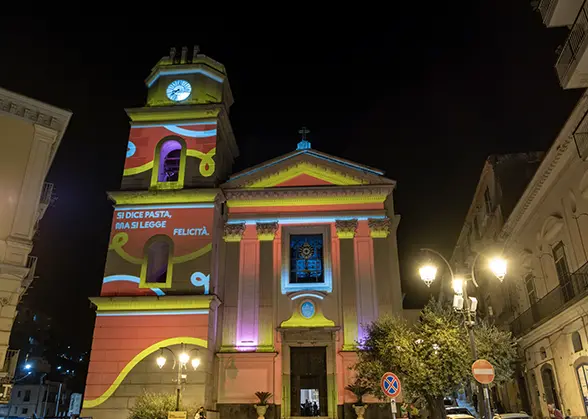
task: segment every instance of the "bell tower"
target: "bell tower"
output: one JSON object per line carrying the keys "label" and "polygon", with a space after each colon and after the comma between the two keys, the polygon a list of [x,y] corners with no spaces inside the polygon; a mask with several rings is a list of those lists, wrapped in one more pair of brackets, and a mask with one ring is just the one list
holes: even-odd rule
{"label": "bell tower", "polygon": [[[100,296],[91,298],[97,313],[82,415],[102,419],[125,419],[136,395],[144,391],[173,394],[181,384],[183,405],[215,406],[215,378],[213,374],[219,317],[219,292],[222,288],[219,259],[219,243],[223,237],[222,194],[218,186],[227,179],[238,151],[229,121],[229,111],[233,98],[224,66],[194,49],[190,55],[185,47],[179,55],[173,47],[169,55],[159,60],[145,81],[148,90],[146,106],[126,110],[131,124],[121,189],[108,193],[115,206],[104,276]],[[173,382],[172,359],[166,364],[155,363],[164,350],[166,354],[190,354],[196,362],[194,371],[181,364],[181,378]]]}
{"label": "bell tower", "polygon": [[225,67],[220,63],[200,53],[197,46],[188,54],[188,48],[183,47],[179,55],[174,48],[154,66],[145,82],[148,89],[146,106],[126,110],[131,122],[131,128],[121,188],[128,190],[171,190],[217,186],[229,176],[234,159],[238,156],[238,150],[229,120],[229,111],[233,99]]}

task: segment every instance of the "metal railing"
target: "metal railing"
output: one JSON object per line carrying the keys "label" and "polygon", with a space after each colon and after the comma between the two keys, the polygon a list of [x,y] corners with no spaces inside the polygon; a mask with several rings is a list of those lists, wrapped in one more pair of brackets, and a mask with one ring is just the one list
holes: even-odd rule
{"label": "metal railing", "polygon": [[588,295],[588,262],[575,272],[569,275],[568,279],[562,282],[555,288],[545,295],[519,316],[512,321],[511,325],[511,331],[516,336],[520,336],[539,323],[548,319],[556,315]]}
{"label": "metal railing", "polygon": [[547,25],[553,15],[557,1],[558,0],[541,0],[539,4],[538,9],[542,17],[542,19],[543,23]]}
{"label": "metal railing", "polygon": [[3,367],[1,371],[3,372],[7,372],[9,377],[12,378],[15,374],[18,361],[19,350],[12,350],[7,350],[5,359]]}
{"label": "metal railing", "polygon": [[49,205],[51,203],[51,199],[53,194],[54,185],[53,183],[45,182],[43,186],[40,199],[40,203],[45,205]]}
{"label": "metal railing", "polygon": [[571,69],[576,67],[580,55],[585,49],[588,32],[588,13],[586,1],[584,1],[567,37],[555,66],[562,87],[565,87],[571,76]]}

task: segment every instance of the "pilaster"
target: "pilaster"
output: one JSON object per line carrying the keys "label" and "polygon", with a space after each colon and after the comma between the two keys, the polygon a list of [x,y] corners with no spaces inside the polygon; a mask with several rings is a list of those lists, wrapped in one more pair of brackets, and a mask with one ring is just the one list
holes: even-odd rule
{"label": "pilaster", "polygon": [[365,337],[363,331],[366,326],[378,318],[378,298],[376,290],[374,266],[374,257],[373,240],[371,234],[372,229],[370,229],[366,220],[359,221],[354,243],[354,253],[356,273],[356,287],[358,322],[358,335],[357,339],[361,340]]}
{"label": "pilaster", "polygon": [[47,172],[53,152],[53,146],[57,139],[58,132],[50,128],[35,123],[34,128],[34,135],[24,177],[14,220],[11,231],[11,236],[17,239],[31,241],[33,236],[38,213],[39,201]]}
{"label": "pilaster", "polygon": [[239,290],[240,283],[239,278],[240,243],[245,231],[245,224],[226,224],[224,227],[224,233],[223,238],[225,242],[225,273],[224,284],[223,317],[222,338],[221,351],[233,351],[237,345],[237,314]]}
{"label": "pilaster", "polygon": [[391,254],[389,237],[391,232],[391,220],[387,217],[383,219],[369,219],[368,223],[370,231],[370,235],[373,239],[373,252],[375,281],[378,309],[381,314],[393,314],[393,279],[390,255]]}
{"label": "pilaster", "polygon": [[340,241],[339,245],[340,249],[341,298],[343,317],[343,350],[354,350],[358,332],[357,315],[356,282],[355,274],[354,239],[358,224],[358,220],[337,220],[335,224],[337,235]]}
{"label": "pilaster", "polygon": [[273,300],[277,278],[274,278],[274,241],[279,225],[276,221],[268,223],[256,223],[257,236],[259,241],[259,304],[258,351],[271,352],[275,351],[274,344],[274,328],[275,330],[273,311]]}
{"label": "pilaster", "polygon": [[237,314],[237,348],[240,350],[255,350],[258,344],[259,293],[259,250],[260,250],[256,227],[252,225],[246,225],[245,229],[240,245],[239,272],[239,288]]}

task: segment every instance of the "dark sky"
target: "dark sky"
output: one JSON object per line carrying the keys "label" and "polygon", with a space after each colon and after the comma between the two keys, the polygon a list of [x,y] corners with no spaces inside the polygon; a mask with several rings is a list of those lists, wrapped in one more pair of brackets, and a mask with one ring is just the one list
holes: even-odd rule
{"label": "dark sky", "polygon": [[146,92],[143,82],[153,65],[173,47],[201,45],[201,51],[226,65],[236,102],[231,110],[231,120],[241,153],[235,171],[294,150],[298,141],[297,129],[304,124],[310,128],[313,148],[385,170],[388,177],[397,180],[396,211],[402,215],[399,234],[403,287],[411,306],[427,299],[428,291],[416,276],[419,246],[432,246],[449,255],[457,237],[485,159],[489,154],[547,149],[581,93],[560,89],[553,68],[556,47],[565,39],[566,29],[546,29],[526,0],[452,1],[448,2],[410,2],[407,10],[396,8],[383,25],[370,19],[331,19],[316,25],[302,20],[292,24],[275,20],[274,26],[246,19],[237,27],[217,16],[215,26],[205,27],[206,17],[186,12],[184,29],[175,31],[157,19],[137,16],[109,17],[14,18],[0,26],[0,86],[70,110],[74,114],[47,180],[55,183],[58,200],[43,218],[33,254],[39,255],[38,280],[26,300],[55,316],[60,324],[88,344],[93,320],[86,297],[99,294],[109,233],[112,209],[104,192],[119,188],[129,129],[124,107],[142,106]]}

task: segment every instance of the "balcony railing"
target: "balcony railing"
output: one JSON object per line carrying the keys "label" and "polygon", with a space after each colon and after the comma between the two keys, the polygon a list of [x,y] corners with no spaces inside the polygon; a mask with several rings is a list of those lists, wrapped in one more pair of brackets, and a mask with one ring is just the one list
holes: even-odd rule
{"label": "balcony railing", "polygon": [[548,293],[515,319],[511,324],[512,333],[516,336],[521,336],[536,325],[556,315],[588,295],[588,262],[575,272],[569,276],[568,280],[562,283]]}
{"label": "balcony railing", "polygon": [[584,1],[576,19],[565,42],[555,67],[562,87],[566,87],[579,60],[579,59],[585,48],[585,43],[588,38],[588,13],[586,1]]}
{"label": "balcony railing", "polygon": [[45,205],[49,205],[50,204],[53,193],[54,185],[53,183],[45,182],[41,193],[40,203]]}
{"label": "balcony railing", "polygon": [[539,4],[538,9],[542,17],[543,23],[547,25],[553,15],[555,8],[556,0],[541,0]]}

